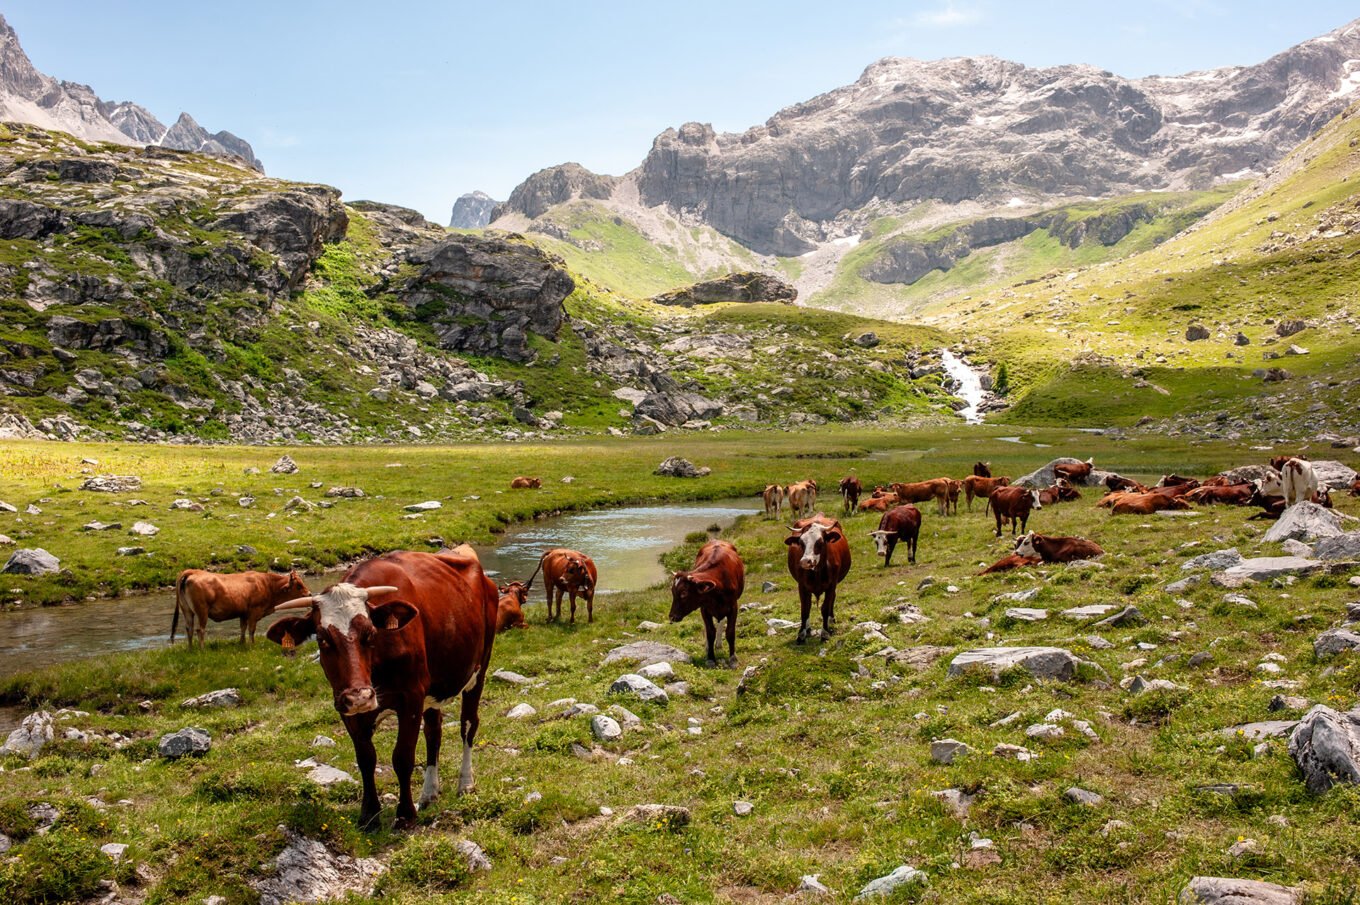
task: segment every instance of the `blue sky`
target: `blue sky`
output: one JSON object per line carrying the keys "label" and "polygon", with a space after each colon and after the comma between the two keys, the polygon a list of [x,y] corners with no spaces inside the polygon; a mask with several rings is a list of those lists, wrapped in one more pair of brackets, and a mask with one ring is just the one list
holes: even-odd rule
{"label": "blue sky", "polygon": [[572,159],[598,172],[619,174],[639,164],[658,131],[691,120],[710,122],[720,131],[739,131],[763,121],[780,108],[854,80],[869,63],[884,56],[939,57],[990,54],[1037,66],[1084,62],[1130,77],[1259,62],[1295,43],[1336,28],[1360,13],[1353,2],[1254,0],[921,0],[917,2],[756,2],[693,0],[650,10],[646,2],[372,2],[285,0],[214,3],[113,0],[0,0],[0,8],[39,69],[57,77],[90,84],[106,100],[136,100],[168,124],[184,109],[210,130],[228,129],[251,141],[272,176],[336,184],[350,201],[365,198],[404,204],[444,223],[456,196],[479,188],[502,200],[524,175]]}

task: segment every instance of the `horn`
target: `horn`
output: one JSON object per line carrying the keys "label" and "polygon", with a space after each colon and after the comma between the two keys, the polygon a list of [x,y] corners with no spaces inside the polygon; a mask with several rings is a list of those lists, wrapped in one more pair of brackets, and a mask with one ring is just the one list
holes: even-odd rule
{"label": "horn", "polygon": [[273,610],[275,612],[288,609],[310,608],[316,605],[315,598],[311,596],[295,598],[275,606]]}
{"label": "horn", "polygon": [[366,597],[370,597],[374,594],[387,593],[395,593],[400,591],[400,588],[393,586],[371,586],[362,588],[366,593]]}

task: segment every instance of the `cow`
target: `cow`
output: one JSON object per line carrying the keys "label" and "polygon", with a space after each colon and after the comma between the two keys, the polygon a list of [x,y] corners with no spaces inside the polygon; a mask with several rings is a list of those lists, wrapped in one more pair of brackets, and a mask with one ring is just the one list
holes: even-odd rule
{"label": "cow", "polygon": [[1360,497],[1360,477],[1356,477],[1351,484],[1349,489],[1349,493],[1351,496]]}
{"label": "cow", "polygon": [[240,642],[245,645],[248,633],[250,642],[254,643],[256,626],[262,617],[272,612],[276,604],[311,593],[295,569],[286,574],[251,571],[221,574],[195,569],[182,571],[175,584],[176,605],[172,618],[170,642],[173,646],[181,613],[186,621],[186,640],[191,649],[196,633],[200,649],[205,645],[206,624],[209,619],[220,622],[235,618],[240,621]]}
{"label": "cow", "polygon": [[1084,538],[1068,536],[1044,536],[1033,531],[1020,537],[1016,542],[1015,553],[1021,557],[1030,558],[1037,557],[1046,563],[1064,563],[1080,560],[1094,559],[1104,554],[1104,550],[1097,544]]}
{"label": "cow", "polygon": [[988,498],[994,490],[1000,487],[1010,486],[1011,479],[1007,476],[995,477],[984,477],[973,475],[962,480],[968,510],[971,511],[972,503],[975,498]]}
{"label": "cow", "polygon": [[510,489],[538,489],[542,487],[542,480],[538,477],[518,476],[511,480]]}
{"label": "cow", "polygon": [[851,515],[856,511],[863,488],[862,483],[858,477],[848,476],[841,479],[839,483],[839,488],[843,501],[843,510],[846,515]]}
{"label": "cow", "polygon": [[988,499],[988,505],[995,517],[997,538],[1001,536],[1003,519],[1008,519],[1011,524],[1013,537],[1016,533],[1017,525],[1020,531],[1024,531],[1031,511],[1041,509],[1043,505],[1038,492],[1022,486],[1015,487],[1001,487],[994,490]]}
{"label": "cow", "polygon": [[499,593],[496,628],[498,634],[512,628],[527,628],[527,622],[524,617],[522,608],[526,603],[531,585],[516,580],[497,588]]}
{"label": "cow", "polygon": [[786,488],[791,511],[795,517],[804,517],[816,507],[817,487],[815,480],[810,479],[792,483]]}
{"label": "cow", "polygon": [[1147,492],[1148,488],[1144,485],[1132,479],[1119,475],[1111,474],[1106,477],[1104,482],[1105,486],[1111,491],[1120,491]]}
{"label": "cow", "polygon": [[878,529],[870,533],[875,542],[878,555],[884,557],[884,566],[889,567],[896,544],[900,541],[906,544],[910,563],[915,565],[917,547],[922,520],[921,513],[914,505],[904,504],[885,512],[880,519]]}
{"label": "cow", "polygon": [[395,829],[413,827],[418,812],[409,787],[423,721],[426,757],[419,807],[428,806],[439,794],[438,761],[442,738],[442,711],[437,703],[461,695],[460,724],[462,758],[457,791],[462,795],[473,789],[472,753],[479,724],[478,710],[496,633],[498,597],[496,585],[484,574],[477,556],[464,547],[447,553],[391,552],[363,562],[322,593],[281,603],[275,610],[306,610],[305,615],[281,618],[268,628],[269,639],[290,650],[313,635],[318,639],[320,664],[333,692],[333,702],[352,741],[362,781],[361,829],[376,830],[381,807],[374,779],[377,756],[372,736],[380,713],[391,710],[397,715],[397,738],[391,759],[399,790]]}
{"label": "cow", "polygon": [[777,518],[782,517],[782,510],[785,493],[784,488],[777,484],[767,485],[762,492],[765,516],[773,515]]}
{"label": "cow", "polygon": [[[574,624],[578,595],[586,601],[589,622],[593,622],[593,601],[597,580],[597,569],[592,559],[581,552],[565,548],[553,548],[543,553],[530,583],[541,569],[543,573],[548,613],[546,621],[550,622],[560,618],[564,593],[570,598],[570,623]],[[554,595],[557,607],[554,612]]]}
{"label": "cow", "polygon": [[1053,486],[1039,490],[1039,494],[1040,502],[1046,506],[1055,505],[1062,500],[1060,485],[1055,484]]}
{"label": "cow", "polygon": [[1185,477],[1173,473],[1171,474],[1163,475],[1155,486],[1158,488],[1185,485],[1198,486],[1199,482],[1196,479]]}
{"label": "cow", "polygon": [[943,477],[924,481],[907,483],[892,483],[891,489],[902,503],[917,503],[924,502],[934,499],[937,504],[938,512],[940,516],[946,515],[949,492],[949,478]]}
{"label": "cow", "polygon": [[1287,507],[1299,502],[1312,499],[1319,490],[1319,482],[1312,464],[1307,460],[1295,457],[1286,461],[1280,469],[1282,494]]}
{"label": "cow", "polygon": [[1272,457],[1269,461],[1270,466],[1278,472],[1282,472],[1285,464],[1292,459],[1295,459],[1306,462],[1310,461],[1308,457],[1300,454],[1293,455],[1284,455]]}
{"label": "cow", "polygon": [[981,571],[977,575],[986,575],[1030,566],[1038,564],[1043,561],[1038,557],[1026,557],[1015,553],[1011,553]]}
{"label": "cow", "polygon": [[1083,463],[1060,463],[1053,466],[1054,476],[1064,478],[1075,484],[1080,483],[1085,483],[1086,478],[1090,475],[1093,467],[1093,458],[1089,458]]}
{"label": "cow", "polygon": [[851,549],[839,522],[819,514],[795,522],[785,540],[787,547],[787,567],[798,586],[801,616],[797,642],[802,645],[810,634],[808,624],[813,598],[820,595],[824,638],[834,633],[834,608],[837,586],[849,572],[851,565]]}
{"label": "cow", "polygon": [[862,512],[877,511],[881,513],[885,512],[899,504],[899,500],[896,494],[889,493],[882,495],[877,495],[861,501],[858,508]]}
{"label": "cow", "polygon": [[1250,482],[1226,486],[1210,485],[1203,485],[1186,493],[1183,498],[1188,501],[1200,505],[1216,504],[1220,503],[1234,505],[1248,505],[1253,495],[1255,488]]}
{"label": "cow", "polygon": [[1187,510],[1192,507],[1180,496],[1153,492],[1143,494],[1131,493],[1120,494],[1118,499],[1113,500],[1110,507],[1112,514],[1151,514],[1156,511]]}
{"label": "cow", "polygon": [[728,667],[736,667],[735,646],[738,602],[744,590],[745,566],[734,545],[726,540],[715,539],[707,542],[699,550],[692,570],[675,572],[672,581],[672,604],[668,619],[674,624],[696,609],[700,610],[705,629],[708,667],[716,666],[715,646],[718,620],[726,620],[726,639],[729,652]]}
{"label": "cow", "polygon": [[989,478],[993,476],[990,469],[990,462],[979,461],[974,464],[972,474],[979,477]]}
{"label": "cow", "polygon": [[957,515],[957,506],[963,485],[963,481],[950,478],[949,483],[947,497],[947,509],[950,514]]}

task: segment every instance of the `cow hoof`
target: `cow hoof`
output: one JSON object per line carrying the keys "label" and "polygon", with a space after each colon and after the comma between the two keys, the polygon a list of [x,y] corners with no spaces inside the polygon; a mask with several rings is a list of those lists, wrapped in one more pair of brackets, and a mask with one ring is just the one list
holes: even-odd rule
{"label": "cow hoof", "polygon": [[717,665],[714,659],[711,658],[706,661],[706,668],[716,668]]}
{"label": "cow hoof", "polygon": [[370,814],[361,814],[359,821],[359,826],[362,831],[367,832],[375,832],[381,828],[380,813],[376,811]]}
{"label": "cow hoof", "polygon": [[738,659],[734,656],[728,659],[727,664],[727,668],[734,669],[738,666]]}
{"label": "cow hoof", "polygon": [[402,817],[400,816],[395,819],[393,826],[394,832],[403,832],[413,830],[417,824],[417,818],[413,817]]}
{"label": "cow hoof", "polygon": [[807,638],[807,631],[800,631],[796,639],[796,643],[800,645],[804,644]]}

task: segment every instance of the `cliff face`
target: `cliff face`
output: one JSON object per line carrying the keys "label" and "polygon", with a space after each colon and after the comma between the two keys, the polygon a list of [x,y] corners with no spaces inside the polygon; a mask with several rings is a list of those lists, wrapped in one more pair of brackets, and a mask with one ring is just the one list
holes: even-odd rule
{"label": "cliff face", "polygon": [[490,221],[492,212],[499,203],[483,192],[475,191],[460,196],[453,206],[449,226],[453,228],[466,229],[483,229]]}

